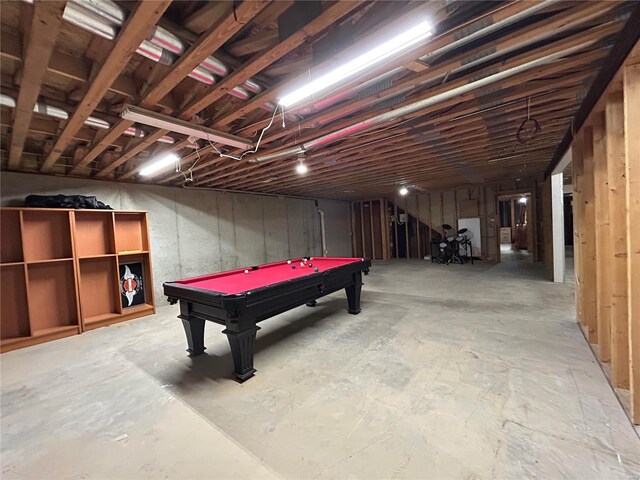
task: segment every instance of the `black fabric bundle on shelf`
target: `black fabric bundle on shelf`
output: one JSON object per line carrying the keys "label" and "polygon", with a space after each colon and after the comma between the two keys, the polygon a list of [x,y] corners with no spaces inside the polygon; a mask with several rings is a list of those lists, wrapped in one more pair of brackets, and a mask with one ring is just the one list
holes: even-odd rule
{"label": "black fabric bundle on shelf", "polygon": [[30,195],[25,198],[25,207],[38,208],[60,208],[83,209],[99,209],[112,210],[111,207],[98,200],[95,196],[73,195]]}

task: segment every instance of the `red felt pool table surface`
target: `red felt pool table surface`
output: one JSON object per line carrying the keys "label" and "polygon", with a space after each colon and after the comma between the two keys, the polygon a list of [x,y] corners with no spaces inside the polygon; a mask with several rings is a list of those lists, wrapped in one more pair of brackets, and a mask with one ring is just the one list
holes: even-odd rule
{"label": "red felt pool table surface", "polygon": [[[291,264],[284,261],[261,265],[255,270],[249,267],[186,279],[175,282],[189,287],[229,294],[237,294],[247,292],[254,289],[271,285],[293,279],[315,274],[315,267],[321,272],[348,264],[362,261],[362,258],[322,257],[314,257],[309,261],[313,267],[300,267],[301,259],[291,259]],[[291,265],[296,265],[294,270]],[[244,273],[245,269],[250,273]]]}

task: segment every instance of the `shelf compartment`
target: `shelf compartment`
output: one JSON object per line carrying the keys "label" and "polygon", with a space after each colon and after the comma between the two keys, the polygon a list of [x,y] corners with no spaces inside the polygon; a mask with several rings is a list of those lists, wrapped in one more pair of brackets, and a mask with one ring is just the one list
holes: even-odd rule
{"label": "shelf compartment", "polygon": [[22,243],[20,220],[20,212],[17,210],[3,210],[0,215],[0,230],[2,233],[2,240],[0,243],[0,263],[6,263],[20,262],[23,260]]}
{"label": "shelf compartment", "polygon": [[146,217],[145,213],[123,213],[119,212],[114,214],[115,226],[115,242],[116,252],[133,251],[148,251],[148,243]]}
{"label": "shelf compartment", "polygon": [[119,295],[116,258],[114,257],[100,257],[88,259],[80,259],[79,264],[79,287],[81,310],[84,322],[94,317],[110,316],[119,314],[119,310],[120,306],[118,297]]}
{"label": "shelf compartment", "polygon": [[[154,296],[152,280],[152,274],[149,255],[146,251],[145,253],[128,254],[124,255],[120,254],[118,256],[118,275],[119,283],[118,287],[122,309],[123,314],[144,304],[150,305],[154,305]],[[128,299],[122,294],[120,282],[123,276],[122,267],[124,265],[136,264],[141,262],[142,268],[141,272],[134,272],[136,275],[141,273],[144,295],[143,304],[128,306]]]}
{"label": "shelf compartment", "polygon": [[69,211],[61,211],[23,210],[22,234],[24,238],[24,259],[28,262],[42,260],[69,258],[73,256],[70,227]]}
{"label": "shelf compartment", "polygon": [[32,332],[41,331],[52,328],[78,326],[78,312],[76,298],[76,289],[73,262],[55,262],[51,263],[41,263],[28,265],[27,270],[28,278],[30,327]]}
{"label": "shelf compartment", "polygon": [[77,211],[75,214],[75,236],[76,252],[78,256],[85,257],[115,253],[115,243],[113,221],[113,213],[109,211]]}
{"label": "shelf compartment", "polygon": [[86,331],[123,322],[149,315],[155,313],[155,307],[148,304],[141,304],[136,306],[124,309],[122,314],[106,315],[102,315],[94,317],[84,318],[84,330]]}
{"label": "shelf compartment", "polygon": [[0,338],[3,340],[19,337],[28,337],[30,333],[25,271],[23,263],[15,265],[4,265],[0,267],[0,315],[2,320],[0,323]]}

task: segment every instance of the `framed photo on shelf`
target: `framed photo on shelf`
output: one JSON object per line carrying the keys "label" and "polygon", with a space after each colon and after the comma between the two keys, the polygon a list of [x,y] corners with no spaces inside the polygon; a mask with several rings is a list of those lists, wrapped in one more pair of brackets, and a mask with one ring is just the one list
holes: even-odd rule
{"label": "framed photo on shelf", "polygon": [[119,264],[119,282],[123,308],[128,308],[145,303],[145,289],[144,266],[142,261],[134,261]]}

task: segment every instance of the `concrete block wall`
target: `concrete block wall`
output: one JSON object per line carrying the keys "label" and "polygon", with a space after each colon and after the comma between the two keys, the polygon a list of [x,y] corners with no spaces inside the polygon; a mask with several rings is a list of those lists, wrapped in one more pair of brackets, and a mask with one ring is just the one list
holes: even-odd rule
{"label": "concrete block wall", "polygon": [[314,200],[141,185],[8,172],[1,172],[0,177],[0,197],[2,206],[22,206],[25,197],[30,194],[70,194],[93,195],[117,210],[148,210],[156,303],[160,305],[166,303],[162,290],[162,283],[166,281],[294,257],[321,254],[321,238],[318,208],[323,208],[325,218],[328,256],[351,256],[349,203],[321,200],[317,208]]}

